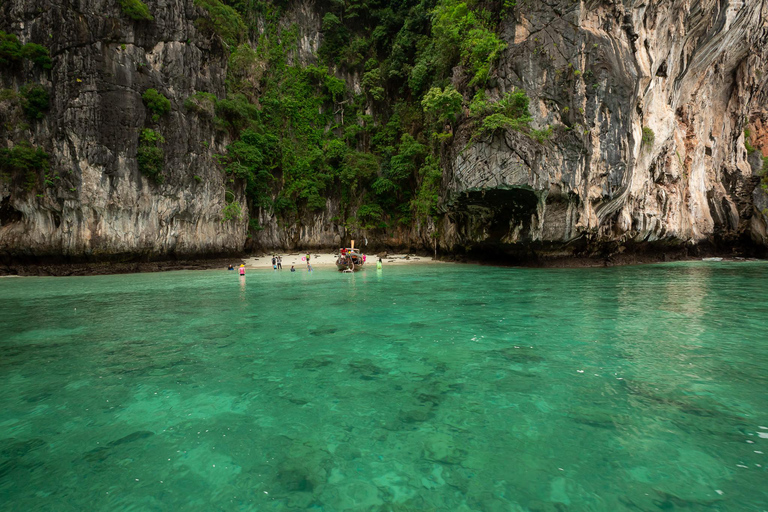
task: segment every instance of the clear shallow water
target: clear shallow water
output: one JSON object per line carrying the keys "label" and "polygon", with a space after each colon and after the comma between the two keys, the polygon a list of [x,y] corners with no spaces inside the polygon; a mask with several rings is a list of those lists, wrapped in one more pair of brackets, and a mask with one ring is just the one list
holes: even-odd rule
{"label": "clear shallow water", "polygon": [[768,263],[690,263],[619,268],[546,270],[444,265],[370,269],[357,274],[251,271],[244,282],[227,271],[181,272],[75,278],[0,279],[0,505],[3,510],[53,510],[564,511],[762,511],[768,508]]}

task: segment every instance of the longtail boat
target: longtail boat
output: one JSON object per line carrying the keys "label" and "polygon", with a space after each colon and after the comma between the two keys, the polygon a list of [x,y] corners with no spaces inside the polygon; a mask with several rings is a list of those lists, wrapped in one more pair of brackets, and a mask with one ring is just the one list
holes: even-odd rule
{"label": "longtail boat", "polygon": [[350,248],[340,248],[338,257],[336,261],[336,265],[339,271],[356,271],[361,269],[364,264],[364,256],[359,249],[355,249],[353,240]]}

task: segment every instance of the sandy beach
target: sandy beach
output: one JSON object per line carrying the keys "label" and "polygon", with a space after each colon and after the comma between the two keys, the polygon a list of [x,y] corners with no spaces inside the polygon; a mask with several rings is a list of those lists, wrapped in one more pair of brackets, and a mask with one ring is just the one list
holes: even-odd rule
{"label": "sandy beach", "polygon": [[[382,261],[384,266],[395,265],[429,263],[437,263],[432,257],[409,254],[387,254],[385,258],[382,252]],[[288,271],[293,264],[297,269],[304,269],[306,266],[306,252],[301,253],[295,252],[290,253],[275,253],[274,256],[281,256],[283,269]],[[308,253],[310,254],[310,262],[313,268],[334,266],[338,256],[338,252],[313,252]],[[246,268],[261,269],[272,268],[272,254],[256,257],[249,257],[244,259]],[[375,262],[379,259],[379,254],[366,254],[366,267],[370,266],[375,268]]]}

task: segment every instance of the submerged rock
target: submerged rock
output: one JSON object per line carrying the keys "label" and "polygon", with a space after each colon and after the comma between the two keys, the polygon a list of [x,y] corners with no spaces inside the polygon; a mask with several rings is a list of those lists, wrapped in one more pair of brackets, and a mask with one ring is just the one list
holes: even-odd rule
{"label": "submerged rock", "polygon": [[129,443],[148,438],[154,435],[154,432],[148,431],[138,431],[124,437],[110,442],[107,446],[118,446],[124,444]]}
{"label": "submerged rock", "polygon": [[36,438],[24,441],[16,441],[14,438],[3,440],[0,451],[0,455],[5,458],[23,457],[32,451],[47,445],[47,444],[43,439]]}
{"label": "submerged rock", "polygon": [[466,458],[467,452],[459,447],[453,437],[446,434],[437,433],[430,436],[424,443],[424,458],[430,461],[446,464],[460,464]]}

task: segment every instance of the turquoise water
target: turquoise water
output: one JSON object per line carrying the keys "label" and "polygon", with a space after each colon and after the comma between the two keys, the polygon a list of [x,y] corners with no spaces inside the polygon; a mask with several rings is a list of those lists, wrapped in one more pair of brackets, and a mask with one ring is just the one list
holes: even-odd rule
{"label": "turquoise water", "polygon": [[0,509],[12,511],[152,510],[367,511],[764,511],[768,503],[768,263],[687,263],[602,269],[519,269],[449,265],[390,267],[347,275],[328,270],[297,272],[250,271],[244,281],[224,270],[88,277],[0,279]]}

